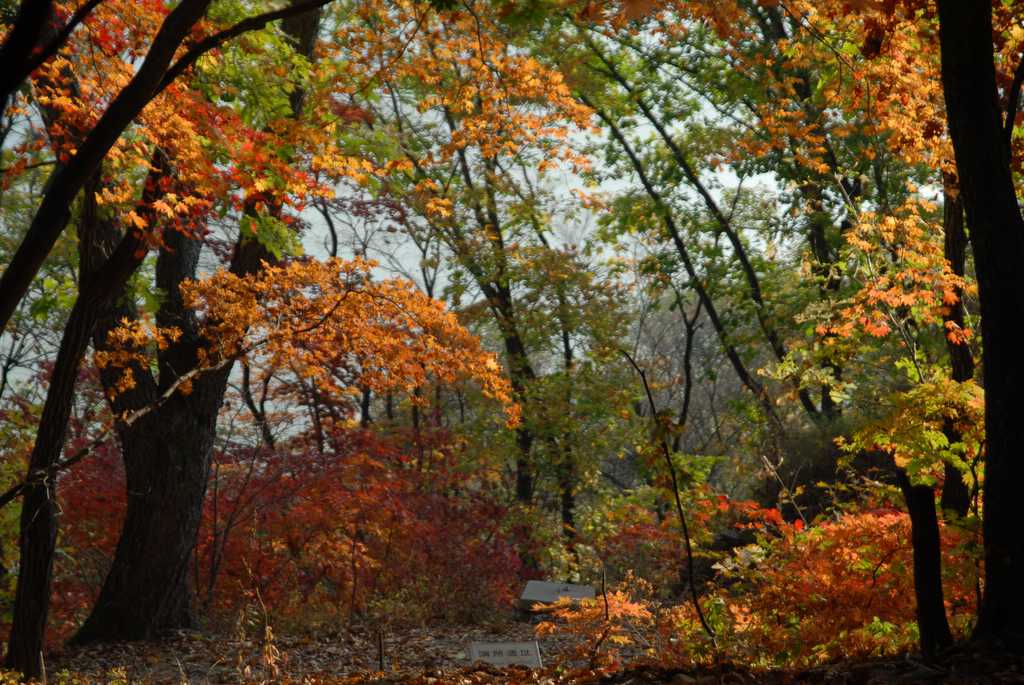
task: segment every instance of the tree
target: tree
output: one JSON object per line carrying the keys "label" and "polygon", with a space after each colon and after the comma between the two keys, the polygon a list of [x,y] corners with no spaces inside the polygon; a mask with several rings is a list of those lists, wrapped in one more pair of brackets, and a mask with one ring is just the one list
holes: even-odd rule
{"label": "tree", "polygon": [[[21,244],[0,278],[0,330],[6,327],[11,316],[57,239],[64,230],[70,217],[68,210],[75,198],[97,171],[103,159],[144,108],[202,56],[231,38],[285,17],[303,13],[327,4],[331,0],[309,0],[292,4],[287,8],[249,17],[196,43],[174,62],[175,53],[207,11],[211,0],[185,0],[169,12],[151,42],[142,64],[84,136],[73,154],[59,160],[52,173],[43,197]],[[34,49],[31,36],[39,33],[46,18],[38,17],[32,20],[33,25],[38,21],[41,25],[28,31],[28,48],[18,48],[18,54],[26,54]],[[39,4],[26,1],[25,6]]]}
{"label": "tree", "polygon": [[[94,99],[103,107],[103,94],[81,86],[79,75],[65,55],[46,63],[62,45],[73,60],[73,49],[82,49],[72,31],[100,3],[92,2],[79,8],[62,30],[44,25],[41,36],[50,43],[31,57],[40,68],[34,82],[34,100],[49,128],[57,169],[47,186],[34,222],[3,275],[3,280],[31,275],[33,260],[41,260],[49,250],[46,241],[59,235],[64,223],[46,225],[46,204],[66,190],[69,204],[82,174],[89,176],[78,227],[82,270],[80,293],[67,324],[30,465],[23,509],[22,566],[8,663],[27,673],[38,673],[40,648],[45,625],[56,527],[53,472],[63,444],[77,370],[97,320],[104,316],[144,257],[166,215],[187,224],[204,203],[187,193],[191,173],[197,179],[209,174],[198,169],[186,170],[186,158],[195,158],[194,140],[171,132],[152,107],[141,116],[142,132],[158,147],[151,162],[127,150],[117,141],[118,127],[126,128],[143,107],[172,85],[174,78],[192,66],[200,56],[234,37],[259,28],[276,19],[296,16],[326,3],[303,3],[244,19],[195,44],[171,65],[176,40],[180,43],[189,27],[205,12],[203,3],[185,3],[169,14],[151,45],[145,68],[126,76],[118,71],[126,47],[125,34],[132,40],[144,40],[130,33],[139,26],[122,26],[123,34],[101,33],[97,40],[113,41],[100,46],[103,59],[90,61],[110,70],[103,78],[129,82],[103,115],[91,115],[85,107]],[[132,162],[150,166],[139,211],[96,209],[99,201],[116,205],[131,197],[131,180],[109,178],[131,168]],[[99,158],[110,152],[114,161],[106,176],[90,168],[89,147]],[[95,13],[111,27],[120,25],[116,3],[108,3]],[[170,166],[174,164],[180,185],[168,195]],[[3,290],[15,306],[21,296],[13,288]],[[171,225],[166,233],[190,228]],[[198,118],[209,113],[204,109],[190,114]],[[171,105],[166,95],[161,105]]]}
{"label": "tree", "polygon": [[1024,575],[1024,540],[1016,524],[1020,517],[1015,495],[1024,479],[1024,462],[1018,454],[1024,441],[1024,427],[1019,419],[1019,389],[1024,381],[1024,362],[1013,330],[1024,314],[1024,282],[1019,275],[1019,265],[1024,262],[1024,224],[1013,180],[1011,140],[1016,126],[1024,59],[1017,64],[1016,77],[1001,99],[997,84],[993,40],[993,9],[990,3],[962,3],[951,0],[937,0],[943,84],[949,130],[955,154],[959,181],[977,272],[981,310],[986,437],[984,506],[985,586],[975,635],[979,640],[999,643],[1017,653],[1024,651],[1024,588],[1019,581]]}
{"label": "tree", "polygon": [[[124,524],[114,559],[95,607],[75,638],[78,643],[115,639],[143,639],[194,624],[188,576],[209,475],[216,424],[233,364],[227,363],[195,379],[188,394],[174,393],[154,411],[133,424],[118,427],[127,478],[128,505]],[[154,377],[143,364],[135,364],[135,384],[130,392],[117,393],[119,378],[107,370],[102,376],[115,413],[122,414],[155,404],[186,372],[200,364],[210,343],[180,291],[186,280],[196,277],[203,230],[193,227],[193,236],[179,233],[166,236],[155,269],[156,286],[167,295],[155,315],[159,327],[176,327],[182,334],[157,354],[158,377]],[[259,180],[253,181],[243,202],[242,224],[231,257],[231,272],[239,276],[258,273],[280,247],[259,231],[276,226],[287,231],[281,220],[286,194],[260,191]],[[311,57],[319,25],[316,12],[310,15],[296,14],[284,20],[283,29],[298,56]],[[135,318],[139,314],[125,303],[107,312],[94,340],[99,351],[109,349],[110,336],[123,317]],[[301,88],[281,95],[293,120],[300,115],[303,101]],[[260,161],[249,172],[260,172]]]}
{"label": "tree", "polygon": [[[395,141],[395,157],[407,164],[405,183],[391,183],[387,190],[407,202],[416,218],[408,223],[411,231],[429,232],[446,245],[459,267],[481,294],[501,337],[513,386],[527,418],[516,429],[516,498],[526,505],[533,501],[536,488],[535,437],[531,421],[530,387],[539,375],[530,354],[529,332],[524,326],[517,262],[518,252],[525,240],[534,241],[533,229],[511,213],[510,202],[519,202],[517,174],[520,166],[538,170],[538,175],[561,159],[574,158],[564,139],[573,127],[586,127],[588,112],[572,100],[559,74],[515,50],[486,8],[470,2],[435,19],[418,19],[416,11],[383,3],[378,7],[367,5],[363,24],[347,28],[348,43],[375,45],[377,32],[392,36],[379,59],[389,65],[380,80],[381,94],[359,103],[372,113],[374,121],[386,122]],[[411,23],[420,28],[412,37],[404,31]],[[373,39],[366,38],[367,27],[374,27]]]}

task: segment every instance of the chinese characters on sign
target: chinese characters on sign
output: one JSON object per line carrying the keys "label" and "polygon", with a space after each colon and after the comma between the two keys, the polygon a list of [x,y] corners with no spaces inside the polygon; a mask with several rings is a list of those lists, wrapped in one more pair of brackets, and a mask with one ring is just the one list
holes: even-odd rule
{"label": "chinese characters on sign", "polygon": [[523,665],[539,669],[542,665],[539,646],[535,640],[530,642],[470,642],[467,652],[470,662],[482,661],[496,666],[513,665]]}

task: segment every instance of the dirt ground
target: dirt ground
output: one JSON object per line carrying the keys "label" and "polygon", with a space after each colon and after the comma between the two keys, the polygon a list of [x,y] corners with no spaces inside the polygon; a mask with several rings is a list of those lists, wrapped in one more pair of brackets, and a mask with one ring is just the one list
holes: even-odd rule
{"label": "dirt ground", "polygon": [[[256,636],[247,640],[194,632],[154,643],[135,643],[64,649],[48,658],[47,667],[51,682],[59,681],[63,669],[79,676],[77,683],[204,685],[218,683],[308,683],[312,685],[480,685],[496,683],[547,685],[605,683],[609,685],[670,685],[834,683],[838,685],[872,685],[928,683],[958,685],[998,683],[1024,683],[1024,660],[997,653],[958,649],[929,664],[911,655],[855,662],[844,662],[802,671],[753,671],[724,664],[714,669],[699,670],[673,669],[646,663],[641,653],[623,654],[624,666],[613,671],[589,669],[567,657],[576,645],[570,638],[546,638],[540,641],[544,669],[501,668],[470,664],[465,653],[469,641],[522,641],[535,639],[530,621],[507,621],[488,626],[409,629],[377,635],[376,631],[356,630],[313,637]],[[382,642],[385,669],[379,668]]]}

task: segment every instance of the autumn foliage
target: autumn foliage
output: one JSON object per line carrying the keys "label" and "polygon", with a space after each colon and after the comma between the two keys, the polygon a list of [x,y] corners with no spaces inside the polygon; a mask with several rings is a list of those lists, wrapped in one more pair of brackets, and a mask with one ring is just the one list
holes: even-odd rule
{"label": "autumn foliage", "polygon": [[[751,514],[759,533],[757,542],[737,548],[715,564],[717,574],[708,594],[700,601],[716,634],[714,643],[702,629],[691,604],[660,602],[649,583],[633,576],[594,600],[557,605],[550,620],[538,626],[538,634],[560,633],[580,638],[575,663],[617,663],[625,646],[634,654],[679,663],[712,663],[723,656],[762,666],[793,664],[808,666],[840,660],[898,653],[917,643],[912,567],[908,545],[909,521],[906,515],[887,508],[866,509],[809,528],[783,523],[777,515],[738,502],[737,511]],[[942,532],[948,612],[956,631],[969,631],[975,609],[977,569],[973,531],[945,525]]]}
{"label": "autumn foliage", "polygon": [[[539,639],[566,638],[561,668],[603,673],[641,659],[676,666],[802,667],[921,650],[926,657],[971,637],[987,583],[986,462],[992,457],[991,330],[982,342],[982,265],[976,259],[969,179],[956,166],[938,8],[948,0],[55,0],[25,56],[38,55],[68,21],[68,33],[0,101],[0,621],[29,636],[11,662],[26,673],[40,673],[43,643],[56,648],[96,610],[95,635],[147,639],[168,626],[228,633],[256,614],[268,678],[280,678],[274,634],[422,627],[509,625],[525,579],[543,578],[595,584],[596,599],[537,607]],[[1010,175],[1024,171],[1024,50],[1021,3],[991,2],[998,130]],[[154,598],[111,570],[175,554],[159,619],[117,634],[133,594]],[[15,44],[30,3],[7,3],[0,14],[0,48]]]}

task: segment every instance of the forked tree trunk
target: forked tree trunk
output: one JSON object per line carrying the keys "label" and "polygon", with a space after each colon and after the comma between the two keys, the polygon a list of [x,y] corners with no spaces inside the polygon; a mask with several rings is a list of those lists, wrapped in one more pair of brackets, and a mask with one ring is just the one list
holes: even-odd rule
{"label": "forked tree trunk", "polygon": [[[165,403],[120,433],[127,480],[127,511],[115,556],[94,609],[74,639],[76,643],[148,639],[176,629],[193,627],[195,623],[191,608],[192,592],[188,577],[198,533],[210,470],[218,417],[232,365],[196,376],[188,395],[175,391]],[[136,370],[136,396],[123,399],[133,404],[150,403],[166,392],[179,377],[197,366],[200,350],[205,344],[193,312],[184,303],[179,289],[183,281],[196,275],[201,243],[197,240],[172,232],[167,235],[157,263],[156,281],[167,297],[156,316],[161,327],[176,326],[182,333],[180,339],[159,355],[159,380],[155,380],[147,369]],[[253,238],[239,237],[230,271],[241,276],[258,272],[263,262],[273,262],[273,256]],[[319,20],[318,10],[284,19],[283,30],[293,40],[300,55],[311,56]],[[97,340],[97,347],[103,347],[103,335],[118,319],[118,314],[111,316]],[[296,116],[303,102],[301,93],[290,96]]]}

